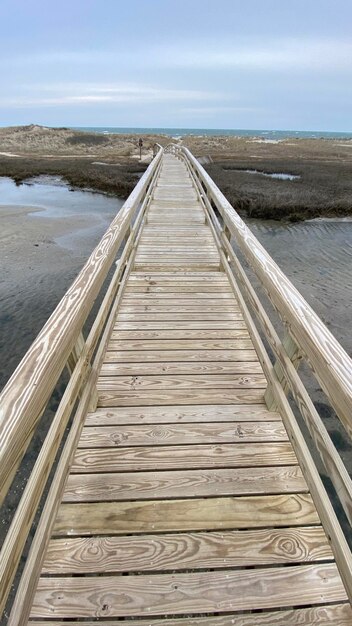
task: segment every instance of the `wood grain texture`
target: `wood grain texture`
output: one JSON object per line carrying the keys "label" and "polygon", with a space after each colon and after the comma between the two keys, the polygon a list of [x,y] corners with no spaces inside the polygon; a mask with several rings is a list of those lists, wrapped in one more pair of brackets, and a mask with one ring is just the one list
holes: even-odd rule
{"label": "wood grain texture", "polygon": [[178,300],[202,301],[204,306],[211,303],[208,302],[213,300],[217,303],[224,301],[231,305],[238,307],[237,302],[229,287],[226,292],[219,288],[210,292],[204,290],[207,289],[205,286],[203,290],[194,287],[188,292],[178,291],[178,293],[166,291],[157,291],[156,293],[148,291],[142,292],[126,291],[123,303],[136,304],[142,304],[150,302],[160,303],[162,301],[168,301],[177,303]]}
{"label": "wood grain texture", "polygon": [[245,339],[239,338],[234,340],[206,340],[208,339],[198,340],[194,339],[190,340],[117,340],[111,340],[108,345],[108,351],[122,351],[124,350],[142,352],[141,351],[168,350],[212,350],[242,350],[253,349],[253,345],[250,339]]}
{"label": "wood grain texture", "polygon": [[[184,340],[189,339],[204,339],[204,330],[200,329],[181,330],[175,329],[162,329],[150,330],[146,329],[136,330],[120,330],[118,326],[113,332],[111,336],[112,339],[127,340],[132,340],[138,339],[145,340],[153,339],[162,340],[169,339],[173,340],[182,339]],[[248,330],[245,328],[241,328],[229,329],[226,328],[222,329],[207,329],[206,336],[208,340],[247,338],[248,336]]]}
{"label": "wood grain texture", "polygon": [[124,304],[120,307],[120,314],[139,314],[143,313],[154,314],[169,314],[175,312],[182,314],[188,313],[193,314],[202,314],[206,307],[207,314],[215,314],[221,317],[222,313],[237,312],[238,314],[238,309],[225,301],[219,302],[216,304],[207,304],[204,308],[204,303],[199,301],[191,301],[181,304],[175,302],[171,303],[165,300],[160,304],[156,304],[153,302],[146,304],[139,303],[135,304],[128,302]]}
{"label": "wood grain texture", "polygon": [[[182,375],[190,375],[194,377],[201,375],[207,375],[210,379],[214,380],[214,375],[220,379],[219,375],[231,375],[233,378],[235,375],[258,374],[262,374],[262,368],[260,363],[255,361],[245,362],[228,362],[197,362],[193,363],[173,362],[148,363],[148,376],[155,375],[163,376]],[[121,376],[134,377],[143,376],[146,370],[144,362],[128,363],[107,362],[103,364],[100,373],[100,379],[107,377],[117,377]]]}
{"label": "wood grain texture", "polygon": [[249,389],[253,388],[258,389],[267,387],[267,381],[263,374],[254,374],[250,373],[244,374],[201,374],[173,375],[162,373],[163,374],[129,376],[115,375],[103,376],[99,378],[97,386],[99,391],[117,391],[160,390],[193,389]]}
{"label": "wood grain texture", "polygon": [[194,498],[232,495],[233,496],[291,493],[303,493],[309,491],[299,466],[285,466],[220,469],[180,470],[99,474],[70,474],[67,481],[62,502],[97,502],[142,500],[189,497]]}
{"label": "wood grain texture", "polygon": [[163,406],[136,407],[112,408],[108,409],[100,408],[93,412],[87,414],[85,425],[90,426],[144,424],[184,423],[211,422],[235,422],[251,421],[268,422],[281,421],[281,417],[278,412],[270,411],[262,404],[252,405],[190,405],[162,407]]}
{"label": "wood grain texture", "polygon": [[70,538],[52,540],[49,545],[41,573],[54,575],[63,574],[110,573],[198,569],[222,569],[237,567],[312,562],[332,560],[333,556],[323,529],[319,527],[305,527],[293,529],[240,531],[211,533],[175,534],[121,537]]}
{"label": "wood grain texture", "polygon": [[276,443],[246,444],[246,443],[206,445],[149,446],[142,446],[130,448],[99,448],[77,449],[71,468],[71,473],[89,473],[152,470],[157,467],[159,470],[172,469],[244,467],[297,464],[296,458],[290,443]]}
{"label": "wood grain texture", "polygon": [[[168,619],[148,619],[104,621],[105,626],[151,626],[351,626],[352,620],[352,609],[348,602],[329,605],[317,606],[306,608],[277,611],[264,611],[259,613],[249,614],[231,613],[224,616],[201,617]],[[78,622],[68,621],[63,622],[47,620],[45,622],[31,621],[31,626],[75,626]],[[95,626],[97,622],[85,621],[85,626]]]}
{"label": "wood grain texture", "polygon": [[131,391],[127,392],[119,391],[99,391],[99,397],[98,406],[102,407],[131,406],[161,405],[188,404],[251,404],[264,401],[264,396],[265,388],[259,389],[187,389],[144,391]]}
{"label": "wood grain texture", "polygon": [[99,503],[82,503],[62,504],[59,509],[52,536],[99,535],[117,535],[129,533],[137,534],[142,533],[206,530],[244,529],[267,527],[281,527],[319,524],[319,519],[310,494],[279,494],[281,495],[231,497],[200,499],[133,502],[105,502],[103,506]]}
{"label": "wood grain texture", "polygon": [[187,574],[117,577],[108,576],[92,578],[40,578],[30,617],[98,617],[181,614],[189,612],[200,613],[283,607],[306,604],[319,604],[323,602],[346,601],[346,594],[335,564],[317,564],[280,568],[218,572],[201,572],[193,574]]}
{"label": "wood grain texture", "polygon": [[158,350],[136,351],[107,351],[105,355],[105,362],[116,362],[121,363],[142,362],[146,363],[157,362],[202,362],[213,361],[226,362],[230,361],[235,362],[245,362],[254,361],[258,362],[258,356],[254,349],[224,350],[191,350]]}
{"label": "wood grain texture", "polygon": [[115,327],[115,330],[153,330],[157,329],[194,330],[215,330],[228,329],[232,330],[239,329],[243,329],[247,328],[243,319],[237,320],[223,320],[219,319],[203,320],[153,320],[150,318],[138,321],[130,320],[119,321],[118,326]]}
{"label": "wood grain texture", "polygon": [[80,448],[118,447],[151,445],[158,446],[184,444],[204,444],[259,442],[289,441],[284,425],[281,421],[265,422],[247,422],[226,422],[191,424],[161,424],[145,425],[141,424],[130,426],[125,425],[107,426],[87,426],[83,428],[79,444]]}
{"label": "wood grain texture", "polygon": [[[205,321],[230,321],[243,320],[241,312],[231,311],[206,312],[206,307],[203,306],[201,311],[189,312],[178,312],[175,306],[171,312],[158,313],[146,310],[142,312],[128,313],[119,313],[117,317],[117,321],[166,321],[170,320],[175,321],[196,321],[200,322]],[[184,301],[183,304],[187,304]]]}

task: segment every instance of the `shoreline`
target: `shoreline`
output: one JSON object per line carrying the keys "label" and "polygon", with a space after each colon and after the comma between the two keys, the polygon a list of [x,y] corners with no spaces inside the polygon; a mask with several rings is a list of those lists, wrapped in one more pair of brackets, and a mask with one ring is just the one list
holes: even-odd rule
{"label": "shoreline", "polygon": [[[205,168],[235,209],[244,217],[267,219],[292,222],[318,218],[345,218],[352,215],[352,139],[314,139],[310,138],[270,139],[259,137],[220,135],[185,135],[177,139],[178,144],[188,147],[203,163]],[[127,198],[150,161],[154,142],[167,145],[171,138],[165,135],[143,135],[142,161],[139,162],[138,135],[128,134],[111,134],[34,126],[0,128],[0,176],[8,176],[18,184],[39,175],[60,175],[75,189],[84,189],[111,194],[116,197]],[[288,179],[284,179],[277,174],[284,174]]]}

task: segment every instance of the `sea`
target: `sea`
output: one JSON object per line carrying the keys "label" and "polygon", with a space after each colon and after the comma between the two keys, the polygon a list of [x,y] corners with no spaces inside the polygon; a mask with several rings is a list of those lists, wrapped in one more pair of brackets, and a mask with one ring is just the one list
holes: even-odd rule
{"label": "sea", "polygon": [[95,132],[105,134],[135,134],[139,135],[152,134],[165,135],[176,139],[185,136],[225,136],[246,137],[261,138],[268,141],[277,141],[292,138],[302,138],[311,139],[315,138],[334,139],[352,139],[352,132],[346,131],[341,132],[327,131],[310,131],[288,130],[237,129],[220,129],[198,128],[179,128],[157,127],[94,127],[71,127],[71,129],[89,132]]}

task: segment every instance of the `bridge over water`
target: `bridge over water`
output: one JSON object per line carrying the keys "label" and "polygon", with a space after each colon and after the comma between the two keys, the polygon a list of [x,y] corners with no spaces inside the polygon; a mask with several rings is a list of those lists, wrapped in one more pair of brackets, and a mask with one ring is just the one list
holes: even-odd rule
{"label": "bridge over water", "polygon": [[[281,626],[317,624],[346,626],[352,624],[352,562],[349,548],[310,451],[314,445],[350,522],[352,482],[298,373],[299,363],[306,361],[349,435],[352,433],[352,360],[269,256],[188,149],[172,145],[158,153],[100,243],[18,367],[0,397],[0,487],[3,501],[65,365],[71,375],[2,547],[0,570],[0,607],[4,607],[33,522],[39,516],[8,624],[12,625],[121,624],[128,626]],[[283,323],[280,339],[250,280],[249,264]],[[84,337],[83,326],[99,293],[101,304],[88,334]],[[123,241],[123,252],[114,266]]]}

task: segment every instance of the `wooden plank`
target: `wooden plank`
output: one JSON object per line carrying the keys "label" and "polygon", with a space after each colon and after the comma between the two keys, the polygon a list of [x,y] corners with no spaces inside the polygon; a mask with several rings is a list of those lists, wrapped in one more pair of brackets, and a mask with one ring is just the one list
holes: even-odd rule
{"label": "wooden plank", "polygon": [[236,338],[235,340],[209,340],[205,339],[201,340],[158,340],[110,340],[108,347],[108,351],[142,351],[185,350],[197,350],[201,351],[218,350],[236,351],[244,349],[245,350],[253,348],[251,339]]}
{"label": "wooden plank", "polygon": [[243,329],[247,328],[245,322],[243,320],[227,320],[223,321],[215,320],[174,320],[150,321],[146,318],[145,320],[139,321],[128,320],[126,321],[120,320],[115,327],[115,330],[153,330],[157,329],[192,330],[209,330],[232,329]]}
{"label": "wooden plank", "polygon": [[130,426],[113,426],[83,427],[78,447],[83,448],[142,446],[149,445],[158,446],[184,444],[207,444],[246,442],[260,442],[287,441],[288,437],[282,421],[266,422],[257,422],[214,423],[196,424],[174,424],[154,425],[142,424]]}
{"label": "wooden plank", "polygon": [[136,291],[137,292],[126,290],[124,293],[124,302],[130,300],[134,302],[137,300],[150,300],[163,299],[176,301],[180,299],[203,300],[215,299],[216,300],[230,300],[231,304],[237,302],[237,301],[230,290],[223,290],[223,288],[211,291],[206,285],[202,290],[198,287],[194,288],[190,287],[188,291],[183,288],[176,289],[175,287],[169,288],[169,290],[163,290],[159,288],[153,288],[156,290],[150,291],[150,288],[144,288],[144,292]]}
{"label": "wooden plank", "polygon": [[43,574],[103,574],[127,572],[176,570],[242,567],[313,562],[333,559],[332,552],[322,527],[297,527],[299,528],[203,533],[155,535],[124,537],[70,538],[52,540],[48,547],[42,571]]}
{"label": "wooden plank", "polygon": [[[198,375],[205,374],[209,376],[223,374],[231,375],[242,374],[259,374],[263,372],[259,362],[252,361],[250,362],[227,362],[221,363],[217,362],[193,363],[184,363],[180,362],[172,363],[150,363],[147,370],[149,375]],[[109,363],[104,363],[100,372],[100,377],[109,376],[141,376],[146,370],[145,363],[141,362],[137,363]]]}
{"label": "wooden plank", "polygon": [[166,282],[160,282],[157,284],[148,284],[144,282],[142,284],[134,282],[132,284],[129,280],[125,293],[127,295],[138,294],[151,293],[160,295],[161,293],[174,294],[178,297],[181,292],[182,294],[198,292],[199,293],[217,294],[220,289],[223,292],[227,292],[231,289],[228,285],[220,282],[218,283],[204,284],[204,281],[183,283],[180,281],[175,284],[170,281]]}
{"label": "wooden plank", "polygon": [[177,499],[173,500],[136,502],[116,502],[96,503],[84,503],[62,504],[58,512],[52,536],[103,535],[116,535],[132,533],[169,532],[199,530],[245,529],[269,527],[283,527],[319,524],[319,519],[310,494],[281,494],[277,495],[231,497],[181,500]]}
{"label": "wooden plank", "polygon": [[264,398],[265,388],[261,389],[198,389],[188,390],[190,389],[143,391],[131,391],[127,392],[119,391],[99,391],[98,405],[101,407],[115,406],[136,406],[186,404],[248,404],[264,402]]}
{"label": "wooden plank", "polygon": [[[274,611],[249,614],[232,613],[224,616],[201,617],[168,619],[141,619],[104,621],[104,626],[229,626],[351,626],[352,620],[352,610],[349,603],[327,605],[296,609]],[[68,621],[62,622],[49,620],[44,622],[31,621],[31,626],[77,626],[77,621]],[[84,621],[85,626],[96,626],[96,622]]]}
{"label": "wooden plank", "polygon": [[[229,311],[222,311],[210,313],[204,312],[204,306],[203,311],[197,312],[178,313],[176,308],[173,312],[165,313],[156,313],[147,311],[134,313],[119,313],[117,316],[117,325],[121,321],[171,321],[173,322],[178,321],[199,321],[197,322],[212,321],[224,322],[227,321],[242,321],[243,319],[242,314],[233,310]],[[214,327],[211,324],[210,327]]]}
{"label": "wooden plank", "polygon": [[168,407],[159,406],[137,407],[127,407],[115,409],[109,409],[99,408],[87,414],[85,425],[90,426],[140,424],[184,423],[229,422],[244,422],[253,421],[268,422],[281,421],[281,417],[278,412],[268,411],[265,405],[261,404],[255,405],[204,405],[178,406],[176,405]]}
{"label": "wooden plank", "polygon": [[30,617],[82,617],[100,617],[174,614],[220,612],[286,607],[305,604],[320,604],[324,602],[345,601],[347,596],[335,564],[316,564],[279,568],[218,572],[200,572],[192,574],[184,573],[165,575],[143,575],[124,577],[119,576],[59,578],[40,578]]}
{"label": "wooden plank", "polygon": [[[128,313],[133,313],[137,314],[146,313],[168,313],[177,311],[177,313],[198,313],[202,314],[204,311],[204,304],[202,304],[191,302],[189,304],[177,306],[175,305],[170,306],[167,302],[157,305],[153,303],[141,305],[136,300],[136,304],[126,303],[121,306],[119,312],[123,314]],[[216,314],[221,318],[222,312],[239,312],[238,308],[229,304],[224,304],[224,302],[216,305],[206,305],[206,312]]]}
{"label": "wooden plank", "polygon": [[90,448],[77,450],[71,468],[71,473],[101,473],[152,470],[158,467],[158,470],[173,469],[209,468],[250,467],[298,464],[290,442],[275,443],[248,443],[201,445],[143,446],[128,448]]}
{"label": "wooden plank", "polygon": [[160,390],[193,389],[262,389],[267,387],[267,382],[264,374],[222,374],[177,375],[163,374],[129,376],[115,375],[103,376],[98,379],[97,387],[99,391],[105,391],[112,392],[117,391]]}
{"label": "wooden plank", "polygon": [[[173,340],[182,339],[204,339],[205,334],[203,329],[185,329],[181,330],[172,328],[168,329],[142,330],[121,330],[116,325],[114,331],[112,332],[111,339],[127,340],[140,339],[144,340],[155,339],[169,339]],[[247,328],[232,329],[225,328],[223,329],[208,329],[206,333],[206,338],[209,340],[246,338],[249,336]]]}
{"label": "wooden plank", "polygon": [[142,362],[146,363],[157,362],[206,362],[210,361],[214,362],[218,361],[221,362],[245,362],[258,361],[258,356],[254,349],[241,349],[239,350],[161,350],[139,351],[108,351],[105,355],[105,362],[116,362],[121,363],[126,362],[130,363],[135,362]]}
{"label": "wooden plank", "polygon": [[163,272],[141,272],[133,270],[129,276],[129,285],[148,284],[184,284],[204,282],[211,285],[220,283],[224,285],[228,285],[228,280],[226,275],[222,270],[217,273],[209,272],[201,273],[203,272],[186,272],[178,274]]}
{"label": "wooden plank", "polygon": [[98,474],[72,474],[68,477],[62,502],[96,502],[162,499],[210,497],[225,495],[238,496],[289,493],[303,493],[309,491],[299,467],[295,465],[256,468],[247,468],[184,470]]}
{"label": "wooden plank", "polygon": [[175,263],[171,261],[161,263],[144,262],[136,262],[134,266],[135,269],[150,271],[158,269],[159,270],[168,270],[172,269],[173,272],[178,272],[190,269],[209,270],[217,272],[219,268],[219,262],[214,263],[208,262],[198,263],[200,262],[192,262],[188,261],[185,263]]}

